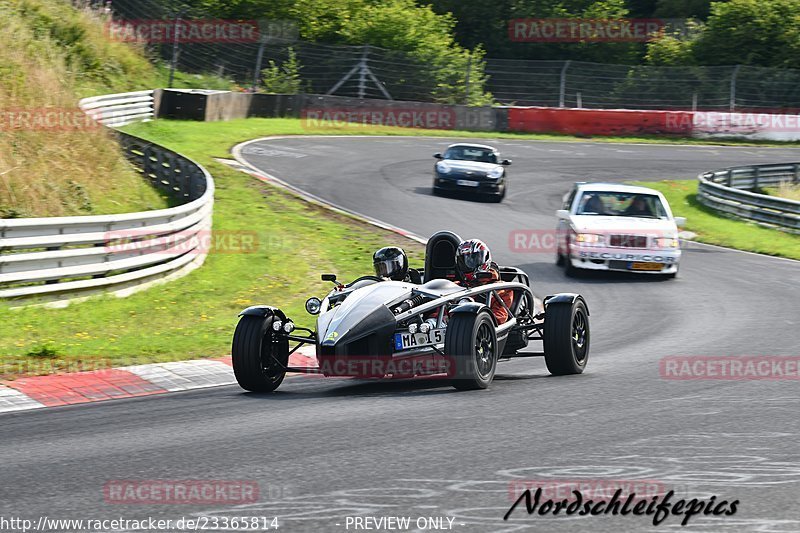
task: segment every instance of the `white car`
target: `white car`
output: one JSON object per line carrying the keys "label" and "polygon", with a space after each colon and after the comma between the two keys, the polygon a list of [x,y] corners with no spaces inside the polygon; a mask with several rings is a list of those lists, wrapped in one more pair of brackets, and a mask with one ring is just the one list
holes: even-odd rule
{"label": "white car", "polygon": [[659,191],[644,187],[607,183],[577,183],[564,198],[563,208],[555,213],[558,218],[557,237],[557,264],[565,266],[567,275],[574,273],[574,269],[606,270],[647,273],[675,277],[678,271],[681,254],[678,227],[686,223],[683,217],[673,217],[669,204]]}

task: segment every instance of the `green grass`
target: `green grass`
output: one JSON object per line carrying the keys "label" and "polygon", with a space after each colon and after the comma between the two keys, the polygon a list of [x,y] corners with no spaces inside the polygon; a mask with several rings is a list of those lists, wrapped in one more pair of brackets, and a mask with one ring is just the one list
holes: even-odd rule
{"label": "green grass", "polygon": [[[194,89],[235,90],[237,87],[234,81],[226,79],[210,73],[190,73],[176,70],[171,88]],[[160,87],[169,87],[169,64],[162,62],[156,65],[157,74],[155,82],[145,88],[150,89]]]}
{"label": "green grass", "polygon": [[214,230],[230,232],[256,232],[259,241],[254,253],[235,253],[235,249],[210,254],[203,267],[183,278],[122,299],[109,296],[97,298],[61,309],[0,307],[0,374],[36,373],[221,356],[227,355],[239,310],[252,304],[263,303],[281,306],[302,325],[314,324],[302,308],[306,297],[324,295],[331,285],[318,279],[321,272],[333,272],[346,279],[371,272],[371,255],[375,249],[392,243],[407,249],[413,265],[422,266],[422,246],[390,232],[384,231],[298,200],[293,196],[212,160],[212,156],[225,156],[233,143],[249,139],[251,132],[231,130],[229,124],[209,124],[183,129],[181,123],[158,122],[134,128],[142,135],[178,151],[203,164],[215,177],[217,189],[214,216]]}
{"label": "green grass", "polygon": [[790,184],[786,183],[778,187],[771,187],[765,188],[760,192],[773,196],[789,199],[796,201],[800,201],[800,185]]}
{"label": "green grass", "polygon": [[696,197],[698,184],[697,180],[678,180],[679,181],[647,182],[637,182],[636,184],[657,189],[665,195],[675,215],[688,218],[685,229],[697,234],[696,241],[748,251],[800,260],[800,235],[795,235],[755,224],[726,217],[699,203]]}

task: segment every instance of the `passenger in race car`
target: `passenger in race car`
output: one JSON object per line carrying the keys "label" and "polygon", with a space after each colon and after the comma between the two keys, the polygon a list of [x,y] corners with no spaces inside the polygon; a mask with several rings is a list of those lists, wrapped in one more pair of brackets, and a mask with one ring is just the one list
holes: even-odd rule
{"label": "passenger in race car", "polygon": [[[499,267],[492,260],[491,253],[487,245],[478,239],[470,239],[460,243],[456,251],[456,266],[460,280],[458,284],[470,288],[500,281]],[[505,323],[509,317],[506,307],[510,308],[513,301],[513,290],[501,290],[496,293],[505,305],[505,306],[496,298],[492,298],[491,309],[499,325]],[[486,273],[491,274],[486,277]]]}
{"label": "passenger in race car", "polygon": [[398,281],[403,281],[418,284],[421,282],[421,276],[417,270],[409,267],[408,259],[404,250],[398,247],[385,247],[376,251],[373,256],[373,264],[376,276],[383,279]]}
{"label": "passenger in race car", "polygon": [[601,215],[605,214],[605,207],[603,202],[601,198],[597,195],[590,195],[579,212],[579,214],[596,214]]}
{"label": "passenger in race car", "polygon": [[625,216],[644,217],[653,217],[653,213],[645,198],[643,196],[637,195],[628,207],[624,212]]}

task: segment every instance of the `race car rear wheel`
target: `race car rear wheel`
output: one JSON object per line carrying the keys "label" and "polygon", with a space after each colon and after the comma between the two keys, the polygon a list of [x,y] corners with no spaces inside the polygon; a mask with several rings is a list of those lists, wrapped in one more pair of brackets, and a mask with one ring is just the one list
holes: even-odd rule
{"label": "race car rear wheel", "polygon": [[232,344],[232,364],[235,376],[239,385],[246,390],[254,392],[271,392],[278,388],[284,379],[288,362],[289,347],[288,340],[284,338],[277,338],[272,330],[273,316],[263,317],[245,315],[241,317],[235,331]]}
{"label": "race car rear wheel", "polygon": [[590,337],[588,314],[586,306],[580,298],[571,303],[567,302],[552,303],[546,306],[543,336],[543,341],[546,365],[550,373],[554,375],[582,374],[588,360]]}
{"label": "race car rear wheel", "polygon": [[486,389],[491,382],[495,374],[498,356],[495,323],[487,312],[481,312],[475,315],[466,313],[459,313],[452,316],[448,322],[445,338],[445,351],[452,366],[452,385],[458,390],[467,390]]}

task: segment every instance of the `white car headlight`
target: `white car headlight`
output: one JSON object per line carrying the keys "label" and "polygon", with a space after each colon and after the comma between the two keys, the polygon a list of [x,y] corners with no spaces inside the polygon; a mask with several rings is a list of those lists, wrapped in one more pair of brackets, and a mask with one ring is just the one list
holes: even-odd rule
{"label": "white car headlight", "polygon": [[496,167],[486,173],[489,178],[495,179],[498,179],[502,177],[503,173],[503,168],[501,167]]}
{"label": "white car headlight", "polygon": [[655,239],[655,243],[656,247],[664,249],[673,249],[679,247],[679,240],[674,237],[663,237]]}
{"label": "white car headlight", "polygon": [[451,171],[451,167],[445,162],[441,161],[436,164],[436,167],[437,171],[443,174],[447,174]]}
{"label": "white car headlight", "polygon": [[605,240],[603,235],[594,234],[588,233],[576,233],[572,235],[575,243],[586,246],[600,246],[604,244]]}

